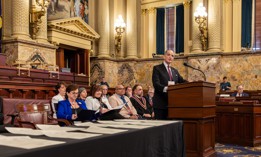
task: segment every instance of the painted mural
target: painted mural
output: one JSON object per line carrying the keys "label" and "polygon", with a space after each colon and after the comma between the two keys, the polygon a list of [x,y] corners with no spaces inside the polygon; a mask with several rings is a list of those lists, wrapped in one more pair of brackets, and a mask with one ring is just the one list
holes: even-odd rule
{"label": "painted mural", "polygon": [[81,17],[87,24],[88,22],[88,15],[89,13],[88,0],[51,0],[47,11],[48,20],[54,20],[67,18],[74,17]]}

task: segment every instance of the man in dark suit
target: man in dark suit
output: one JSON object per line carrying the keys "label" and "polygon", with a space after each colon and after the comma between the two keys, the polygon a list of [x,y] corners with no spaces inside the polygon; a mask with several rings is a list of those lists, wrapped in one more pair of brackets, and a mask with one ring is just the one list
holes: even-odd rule
{"label": "man in dark suit", "polygon": [[153,106],[155,115],[155,119],[163,119],[161,120],[167,119],[168,115],[168,108],[167,110],[168,102],[168,97],[167,90],[169,85],[173,85],[175,84],[187,82],[188,81],[184,80],[177,70],[170,65],[171,63],[174,59],[174,52],[171,50],[167,50],[164,54],[164,62],[161,64],[157,65],[153,67],[153,72],[152,79],[153,85],[155,89],[153,100]]}
{"label": "man in dark suit", "polygon": [[243,91],[243,85],[238,85],[237,88],[237,92],[231,94],[232,97],[249,97],[249,94],[248,94],[244,92]]}

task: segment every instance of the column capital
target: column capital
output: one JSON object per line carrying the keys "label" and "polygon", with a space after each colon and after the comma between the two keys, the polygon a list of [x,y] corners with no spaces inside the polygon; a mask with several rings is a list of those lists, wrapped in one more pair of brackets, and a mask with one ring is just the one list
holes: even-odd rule
{"label": "column capital", "polygon": [[147,10],[149,14],[154,13],[156,12],[156,8],[154,7],[150,7],[152,8],[148,8]]}
{"label": "column capital", "polygon": [[141,10],[142,14],[143,15],[144,15],[149,11],[147,9],[143,9]]}
{"label": "column capital", "polygon": [[185,8],[189,8],[191,4],[191,1],[184,1],[183,4]]}

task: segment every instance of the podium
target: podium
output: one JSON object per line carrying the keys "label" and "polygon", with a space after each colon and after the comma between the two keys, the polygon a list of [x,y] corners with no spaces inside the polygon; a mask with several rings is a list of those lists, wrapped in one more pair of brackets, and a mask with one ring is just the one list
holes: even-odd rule
{"label": "podium", "polygon": [[216,156],[215,147],[215,118],[216,114],[215,95],[215,84],[207,82],[199,81],[197,82],[193,82],[181,84],[174,85],[168,87],[168,117],[171,119],[183,120],[184,126],[184,135],[186,150],[186,155],[189,157],[215,156]]}

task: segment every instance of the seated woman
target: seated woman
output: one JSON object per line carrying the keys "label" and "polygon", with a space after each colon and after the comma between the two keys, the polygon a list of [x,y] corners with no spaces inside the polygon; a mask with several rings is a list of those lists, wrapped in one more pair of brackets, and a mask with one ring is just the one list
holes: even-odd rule
{"label": "seated woman", "polygon": [[73,85],[69,85],[66,89],[66,100],[60,101],[59,100],[58,106],[57,117],[61,119],[66,119],[72,122],[75,121],[79,121],[94,120],[95,118],[95,112],[88,110],[87,110],[85,102],[81,100],[77,100],[78,92],[78,87],[79,86],[71,84]]}
{"label": "seated woman", "polygon": [[57,113],[57,105],[59,101],[65,100],[66,90],[66,84],[63,82],[59,82],[55,87],[56,91],[58,94],[53,97],[51,101],[53,114],[53,118],[57,118],[56,111]]}
{"label": "seated woman", "polygon": [[78,89],[78,98],[77,99],[85,101],[87,97],[87,92],[86,88],[82,87]]}
{"label": "seated woman", "polygon": [[117,112],[120,110],[110,110],[112,109],[111,106],[106,105],[103,101],[102,103],[102,91],[101,86],[97,85],[93,85],[90,90],[91,96],[88,96],[85,101],[87,106],[86,106],[89,110],[98,111],[99,109],[100,117],[98,117],[102,120],[122,119],[124,118]]}

